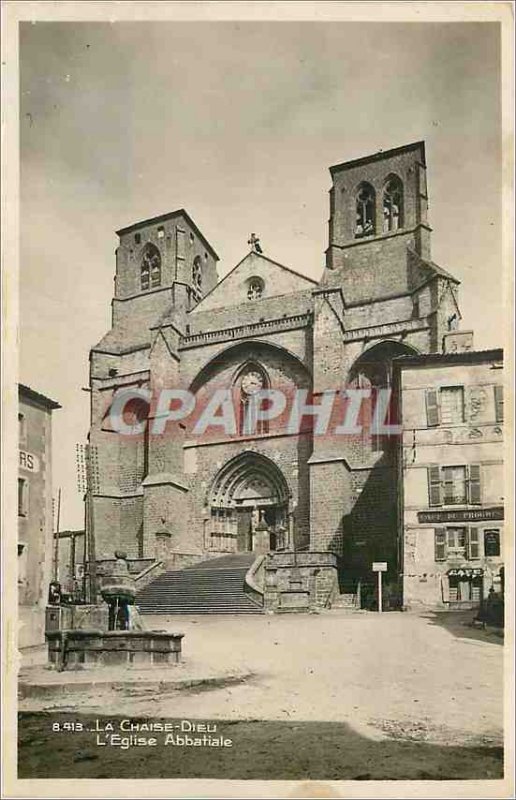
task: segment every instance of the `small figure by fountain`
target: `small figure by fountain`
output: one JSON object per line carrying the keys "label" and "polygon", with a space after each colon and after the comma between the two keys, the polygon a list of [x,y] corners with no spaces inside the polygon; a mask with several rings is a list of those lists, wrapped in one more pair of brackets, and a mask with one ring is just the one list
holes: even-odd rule
{"label": "small figure by fountain", "polygon": [[48,604],[52,606],[61,605],[61,586],[59,582],[55,581],[51,581],[49,585],[48,600]]}
{"label": "small figure by fountain", "polygon": [[130,630],[130,616],[129,607],[134,604],[136,592],[134,578],[130,575],[126,553],[122,551],[115,551],[115,564],[111,573],[104,578],[101,593],[102,597],[109,607],[109,615],[108,630]]}

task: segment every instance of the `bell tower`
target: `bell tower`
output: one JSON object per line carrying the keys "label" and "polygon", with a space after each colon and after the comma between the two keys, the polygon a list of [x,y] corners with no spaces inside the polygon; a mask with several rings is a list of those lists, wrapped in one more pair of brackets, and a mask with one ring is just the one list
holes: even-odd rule
{"label": "bell tower", "polygon": [[422,141],[330,167],[332,182],[330,194],[329,246],[326,252],[326,269],[341,271],[344,283],[349,283],[355,296],[357,281],[362,284],[365,298],[407,290],[409,277],[406,266],[407,247],[426,259],[430,258],[430,229],[427,216],[428,202],[426,176],[425,145]]}
{"label": "bell tower", "polygon": [[[117,231],[120,241],[117,249],[114,306],[135,299],[141,307],[141,298],[174,288],[174,302],[183,301],[187,309],[191,308],[217,284],[217,254],[186,212],[181,209],[171,213],[137,223]],[[153,305],[148,299],[145,305]]]}

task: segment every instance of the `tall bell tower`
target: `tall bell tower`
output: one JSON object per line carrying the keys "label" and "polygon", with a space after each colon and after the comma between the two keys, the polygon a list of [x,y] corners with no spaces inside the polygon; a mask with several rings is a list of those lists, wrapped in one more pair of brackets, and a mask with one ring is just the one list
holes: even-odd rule
{"label": "tall bell tower", "polygon": [[326,254],[326,269],[341,271],[345,295],[356,300],[371,299],[410,290],[410,269],[407,265],[407,247],[425,259],[430,259],[430,230],[427,217],[428,200],[427,194],[425,150],[424,141],[408,145],[329,167],[333,183],[330,194],[329,244]]}
{"label": "tall bell tower", "polygon": [[129,319],[136,324],[142,321],[154,322],[155,318],[147,320],[146,309],[153,315],[172,302],[189,310],[217,284],[217,254],[184,209],[180,209],[171,213],[137,223],[117,231],[120,240],[116,255],[115,293],[113,300],[113,326],[121,317],[126,323]]}
{"label": "tall bell tower", "polygon": [[[119,243],[116,253],[116,269],[111,328],[90,352],[91,419],[89,442],[98,449],[99,487],[92,501],[98,559],[111,557],[115,548],[122,547],[131,558],[153,557],[166,525],[177,532],[185,518],[184,505],[185,487],[181,485],[182,463],[182,444],[179,436],[169,438],[164,446],[162,439],[155,448],[147,430],[139,436],[118,435],[112,425],[108,411],[118,389],[159,391],[163,386],[173,387],[178,385],[181,356],[179,349],[181,337],[185,333],[187,313],[217,284],[217,254],[185,210],[182,209],[139,222],[117,231]],[[149,412],[139,404],[131,412],[136,421],[142,421]]]}

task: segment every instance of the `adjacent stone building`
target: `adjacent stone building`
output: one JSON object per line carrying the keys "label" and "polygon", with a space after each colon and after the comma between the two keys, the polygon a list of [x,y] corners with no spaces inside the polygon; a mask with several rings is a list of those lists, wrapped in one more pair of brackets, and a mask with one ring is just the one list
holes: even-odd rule
{"label": "adjacent stone building", "polygon": [[504,472],[503,467],[503,350],[472,351],[472,333],[446,335],[444,353],[402,358],[395,362],[396,394],[400,401],[403,432],[400,444],[399,481],[400,518],[399,559],[403,574],[403,602],[408,609],[423,606],[458,607],[476,605],[493,589],[498,595],[503,589]]}
{"label": "adjacent stone building", "polygon": [[[97,558],[109,558],[120,546],[133,558],[159,558],[175,568],[217,555],[252,550],[258,553],[291,550],[313,554],[314,566],[322,562],[317,554],[332,554],[334,568],[341,564],[341,591],[355,592],[358,580],[370,580],[373,560],[388,561],[387,582],[398,583],[397,488],[397,440],[372,431],[372,401],[378,389],[391,387],[393,358],[442,352],[445,335],[459,326],[458,280],[431,260],[424,142],[419,142],[331,167],[330,216],[326,265],[318,282],[264,253],[253,233],[250,252],[220,281],[217,272],[218,254],[184,209],[119,229],[111,329],[91,351],[91,443],[98,451],[99,483],[93,500]],[[162,389],[179,387],[192,391],[199,407],[206,407],[217,389],[231,387],[238,424],[230,435],[215,427],[201,437],[194,434],[194,418],[168,424],[163,434],[152,433],[153,412],[136,401],[127,411],[136,422],[149,420],[141,436],[123,436],[113,430],[108,408],[121,387],[151,390],[153,397]],[[312,404],[323,403],[329,392],[351,388],[364,390],[359,433],[318,434],[316,417],[309,414],[300,430],[292,430],[282,415],[249,434],[242,422],[251,397],[259,389],[279,387],[288,398],[301,389]],[[323,557],[326,583],[328,557]]]}
{"label": "adjacent stone building", "polygon": [[58,403],[26,386],[19,384],[19,397],[18,424],[19,446],[18,493],[18,581],[19,603],[19,647],[25,647],[44,643],[45,609],[51,575],[53,551],[52,488],[52,412],[61,407]]}

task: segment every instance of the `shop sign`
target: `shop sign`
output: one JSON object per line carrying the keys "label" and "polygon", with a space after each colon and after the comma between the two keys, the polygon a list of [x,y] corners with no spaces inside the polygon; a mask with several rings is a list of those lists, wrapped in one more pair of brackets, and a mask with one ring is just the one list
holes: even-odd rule
{"label": "shop sign", "polygon": [[37,456],[29,452],[19,450],[19,467],[33,473],[39,472],[39,460]]}
{"label": "shop sign", "polygon": [[472,522],[481,521],[500,520],[504,520],[504,510],[503,506],[489,508],[475,509],[443,510],[427,511],[418,512],[418,522],[423,523],[464,522]]}

